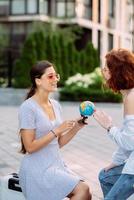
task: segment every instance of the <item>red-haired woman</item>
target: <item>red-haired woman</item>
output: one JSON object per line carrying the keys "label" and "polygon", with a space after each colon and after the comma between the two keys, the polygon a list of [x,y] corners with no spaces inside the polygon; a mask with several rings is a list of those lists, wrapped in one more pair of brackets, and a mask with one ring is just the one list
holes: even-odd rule
{"label": "red-haired woman", "polygon": [[124,110],[124,118],[123,123],[121,128],[116,127],[112,122],[112,118],[102,111],[98,110],[95,112],[94,117],[99,123],[103,128],[107,129],[108,134],[113,141],[118,145],[118,149],[113,155],[113,159],[112,163],[100,172],[99,177],[100,182],[104,197],[105,200],[125,200],[134,193],[134,55],[127,50],[123,49],[119,49],[117,50],[113,50],[106,55],[106,64],[102,69],[102,73],[106,81],[106,83],[113,91],[121,93],[123,98]]}

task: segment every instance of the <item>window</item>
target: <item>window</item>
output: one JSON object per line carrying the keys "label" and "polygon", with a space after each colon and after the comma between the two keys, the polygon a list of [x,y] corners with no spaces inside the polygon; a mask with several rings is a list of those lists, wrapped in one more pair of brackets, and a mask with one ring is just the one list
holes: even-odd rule
{"label": "window", "polygon": [[1,0],[0,3],[0,15],[4,16],[9,14],[9,1],[7,0]]}
{"label": "window", "polygon": [[91,21],[92,17],[92,0],[78,0],[76,9],[77,15],[78,17],[83,18],[90,19]]}
{"label": "window", "polygon": [[101,48],[102,46],[101,45],[102,33],[99,29],[98,32],[98,53],[100,57],[101,53]]}
{"label": "window", "polygon": [[101,20],[101,0],[98,0],[98,21],[100,24]]}
{"label": "window", "polygon": [[57,2],[57,17],[65,17],[66,12],[65,1],[61,2]]}
{"label": "window", "polygon": [[12,0],[11,3],[11,14],[25,14],[25,0]]}
{"label": "window", "polygon": [[74,17],[75,15],[75,6],[74,2],[67,2],[66,8],[67,12],[66,15],[67,13],[67,17]]}
{"label": "window", "polygon": [[14,49],[15,56],[19,56],[18,55],[19,52],[15,50],[15,48],[18,48],[24,41],[26,34],[26,23],[21,22],[20,24],[20,22],[16,23],[12,22],[14,23],[9,24],[11,25],[11,31],[10,35],[11,45],[12,47],[13,45]]}
{"label": "window", "polygon": [[109,16],[111,17],[115,17],[115,0],[109,0]]}
{"label": "window", "polygon": [[26,32],[26,30],[25,23],[13,23],[12,26],[12,34],[15,35],[25,34]]}
{"label": "window", "polygon": [[112,48],[113,50],[113,36],[110,32],[108,35],[108,50],[109,52]]}
{"label": "window", "polygon": [[[1,35],[5,36],[9,34],[9,31],[10,27],[8,23],[3,23],[1,24],[0,25],[0,35]],[[5,41],[4,40],[4,42],[5,42]]]}
{"label": "window", "polygon": [[40,0],[39,12],[40,14],[44,14],[47,15],[48,13],[48,9],[49,11],[48,6],[49,8],[49,4],[48,0]]}
{"label": "window", "polygon": [[28,0],[27,3],[27,12],[28,14],[37,13],[37,0]]}
{"label": "window", "polygon": [[91,20],[92,18],[92,0],[85,0],[85,6],[84,4],[85,7],[84,18],[89,19]]}
{"label": "window", "polygon": [[75,15],[75,0],[57,0],[56,3],[56,16],[59,17],[74,17]]}

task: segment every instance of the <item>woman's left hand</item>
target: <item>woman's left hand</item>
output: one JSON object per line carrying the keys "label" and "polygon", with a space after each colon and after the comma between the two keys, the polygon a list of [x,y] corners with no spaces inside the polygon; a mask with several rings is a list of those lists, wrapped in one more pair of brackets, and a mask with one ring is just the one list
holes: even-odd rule
{"label": "woman's left hand", "polygon": [[98,123],[104,128],[107,129],[112,126],[112,120],[111,116],[110,116],[106,113],[104,111],[96,110],[93,115],[93,116]]}
{"label": "woman's left hand", "polygon": [[80,123],[78,122],[84,118],[82,117],[78,118],[75,120],[74,128],[78,129],[79,130],[85,126],[85,125],[88,124],[86,120],[88,119],[85,119],[85,122],[86,124],[83,123]]}

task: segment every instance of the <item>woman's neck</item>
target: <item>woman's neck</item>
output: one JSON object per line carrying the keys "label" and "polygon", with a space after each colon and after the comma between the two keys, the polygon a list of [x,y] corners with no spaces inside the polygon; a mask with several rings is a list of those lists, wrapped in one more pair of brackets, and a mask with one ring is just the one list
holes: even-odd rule
{"label": "woman's neck", "polygon": [[40,105],[46,104],[47,106],[49,103],[49,93],[42,92],[44,93],[37,91],[33,97]]}
{"label": "woman's neck", "polygon": [[121,90],[120,91],[123,97],[124,100],[131,91],[134,91],[134,88],[129,89]]}

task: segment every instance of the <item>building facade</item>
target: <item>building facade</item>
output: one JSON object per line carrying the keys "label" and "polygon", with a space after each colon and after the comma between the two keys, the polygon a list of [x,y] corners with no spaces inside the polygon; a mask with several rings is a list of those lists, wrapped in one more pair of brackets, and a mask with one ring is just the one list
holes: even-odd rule
{"label": "building facade", "polygon": [[26,34],[30,32],[32,22],[35,21],[52,22],[61,25],[70,25],[77,24],[82,27],[88,33],[88,37],[99,51],[101,59],[103,58],[107,51],[111,50],[113,48],[127,48],[134,51],[134,16],[134,0],[0,0],[0,30],[1,34],[8,34],[10,37],[11,46],[19,45],[17,44],[24,39]]}

